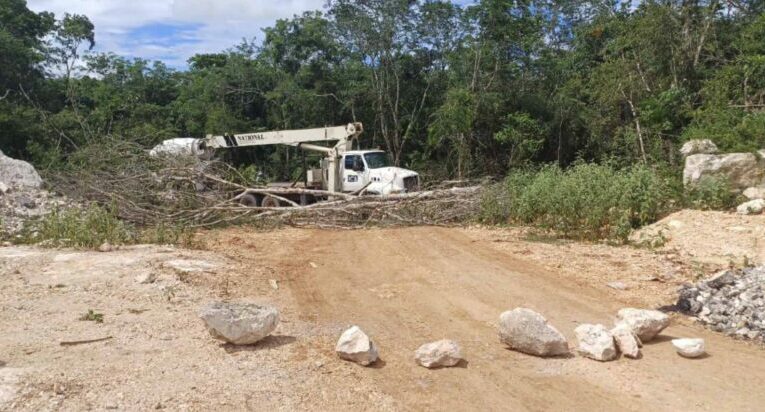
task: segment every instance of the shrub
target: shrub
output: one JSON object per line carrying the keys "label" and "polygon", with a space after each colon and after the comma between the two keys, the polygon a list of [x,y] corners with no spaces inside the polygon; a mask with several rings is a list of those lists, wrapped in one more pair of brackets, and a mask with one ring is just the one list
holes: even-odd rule
{"label": "shrub", "polygon": [[56,210],[39,220],[27,222],[24,227],[22,241],[29,243],[43,243],[51,246],[68,247],[78,247],[95,248],[106,242],[113,244],[121,244],[132,243],[136,240],[134,227],[117,218],[112,210],[94,204],[84,209],[75,208],[64,210]]}
{"label": "shrub", "polygon": [[704,177],[694,185],[685,190],[685,205],[690,208],[704,210],[720,210],[729,209],[736,206],[741,200],[739,195],[732,188],[729,181],[723,177]]}
{"label": "shrub", "polygon": [[656,172],[644,166],[636,166],[624,169],[617,169],[609,165],[586,164],[580,163],[564,171],[556,166],[546,166],[537,171],[523,171],[512,173],[501,183],[489,190],[482,202],[481,219],[487,223],[517,223],[528,224],[556,232],[564,236],[583,239],[594,239],[607,238],[625,240],[632,229],[654,221],[668,210],[674,199],[673,192],[667,181]]}

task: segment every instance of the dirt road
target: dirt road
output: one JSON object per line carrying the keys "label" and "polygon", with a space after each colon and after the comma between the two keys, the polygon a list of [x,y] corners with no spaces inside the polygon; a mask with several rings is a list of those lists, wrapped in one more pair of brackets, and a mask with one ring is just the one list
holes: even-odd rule
{"label": "dirt road", "polygon": [[[125,249],[110,253],[0,248],[0,327],[0,409],[27,410],[139,409],[200,410],[342,410],[762,410],[765,393],[754,388],[765,379],[765,350],[705,330],[678,316],[660,338],[643,347],[644,359],[602,363],[578,357],[546,360],[507,350],[497,340],[496,323],[500,312],[520,306],[540,311],[575,344],[574,328],[582,322],[610,323],[617,309],[627,306],[652,307],[667,301],[686,272],[665,256],[634,248],[551,242],[532,242],[502,230],[427,228],[345,231],[287,229],[265,233],[239,228],[208,232],[199,236],[207,252],[151,247]],[[213,341],[195,315],[199,307],[212,299],[243,299],[270,303],[280,308],[283,320],[272,337],[253,347],[236,348]],[[352,323],[361,326],[376,342],[383,360],[368,369],[336,358],[333,350],[337,336]],[[468,361],[461,367],[431,371],[415,365],[412,352],[423,343],[443,338],[458,340]],[[678,357],[669,341],[672,337],[705,337],[710,355],[697,361]],[[72,347],[59,346],[60,340],[112,336],[111,340]],[[78,316],[91,307],[104,314],[103,323],[77,321]],[[632,287],[626,291],[613,290],[604,283],[619,279]],[[158,274],[154,283],[136,282],[134,276],[150,272]]]}

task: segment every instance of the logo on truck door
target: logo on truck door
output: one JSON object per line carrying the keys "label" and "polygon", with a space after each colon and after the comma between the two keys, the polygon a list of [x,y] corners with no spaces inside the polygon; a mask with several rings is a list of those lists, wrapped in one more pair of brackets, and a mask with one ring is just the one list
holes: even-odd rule
{"label": "logo on truck door", "polygon": [[347,181],[350,183],[354,183],[358,181],[358,176],[354,175],[350,175],[347,177]]}

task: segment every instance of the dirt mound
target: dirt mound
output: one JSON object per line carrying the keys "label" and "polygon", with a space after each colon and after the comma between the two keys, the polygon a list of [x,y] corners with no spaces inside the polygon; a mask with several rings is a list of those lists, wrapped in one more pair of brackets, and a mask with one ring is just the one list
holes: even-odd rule
{"label": "dirt mound", "polygon": [[629,240],[635,244],[651,247],[666,254],[672,254],[689,266],[696,268],[699,275],[708,274],[723,268],[744,266],[753,264],[760,265],[765,263],[765,215],[745,216],[733,213],[710,211],[682,210],[667,217],[634,233]]}

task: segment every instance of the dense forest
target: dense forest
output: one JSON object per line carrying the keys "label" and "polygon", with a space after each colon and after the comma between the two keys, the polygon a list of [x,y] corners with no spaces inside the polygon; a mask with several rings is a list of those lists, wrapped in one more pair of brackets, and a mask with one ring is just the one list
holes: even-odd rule
{"label": "dense forest", "polygon": [[[444,0],[328,0],[324,8],[283,20],[222,52],[190,57],[187,70],[174,70],[164,64],[91,51],[98,40],[88,16],[31,12],[23,0],[0,0],[0,149],[9,155],[30,160],[42,170],[57,170],[77,151],[117,140],[135,141],[148,147],[166,138],[217,133],[314,127],[358,121],[365,124],[362,146],[386,148],[396,163],[422,172],[429,179],[504,175],[513,168],[542,163],[566,166],[581,160],[623,165],[678,166],[678,145],[691,138],[710,138],[724,150],[751,150],[765,146],[765,0],[586,1],[582,0],[482,0],[463,6]],[[228,154],[236,164],[255,164],[273,178],[290,177],[298,160],[293,148],[270,148]]]}

